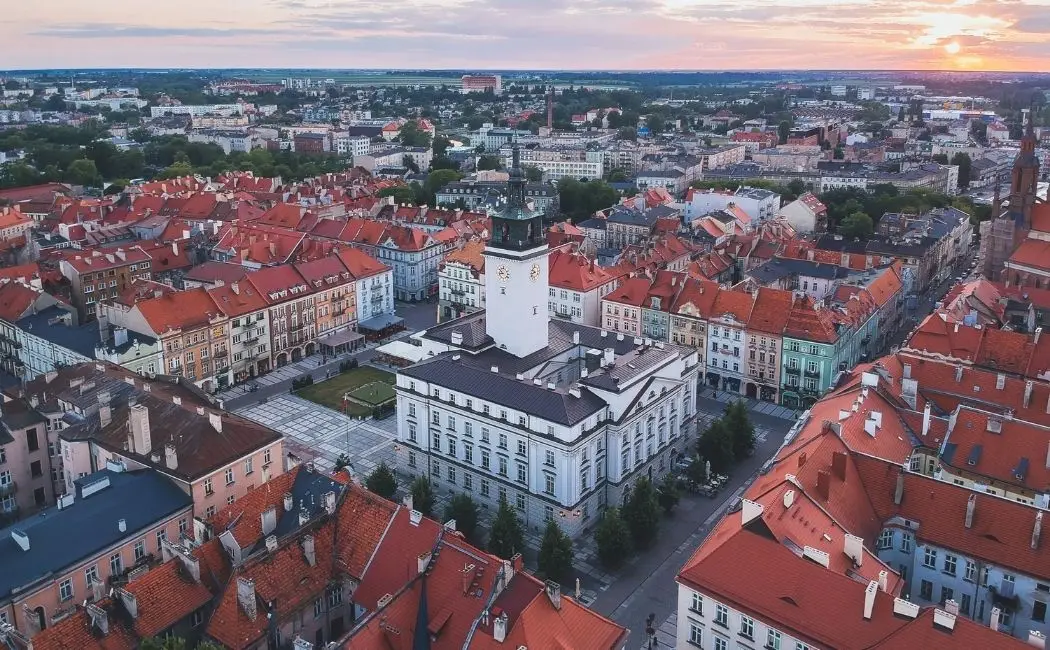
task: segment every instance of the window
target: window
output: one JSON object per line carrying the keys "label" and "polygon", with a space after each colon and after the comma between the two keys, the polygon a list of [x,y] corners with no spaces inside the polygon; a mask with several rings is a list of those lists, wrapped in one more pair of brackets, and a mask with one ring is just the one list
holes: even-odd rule
{"label": "window", "polygon": [[178,530],[181,537],[187,534],[188,528],[188,522],[187,518],[180,518],[178,522]]}
{"label": "window", "polygon": [[73,588],[71,579],[67,578],[60,583],[59,592],[61,602],[72,600],[73,596]]}
{"label": "window", "polygon": [[468,421],[464,423],[464,432],[465,436],[470,437],[472,437],[472,423]]}
{"label": "window", "polygon": [[245,461],[245,472],[244,472],[246,476],[252,474],[253,470],[253,459],[248,457]]}
{"label": "window", "polygon": [[229,495],[226,499],[226,505],[230,505],[234,503],[235,499],[235,495]]}
{"label": "window", "polygon": [[31,472],[31,477],[36,478],[42,476],[42,466],[41,461],[33,461],[30,466]]}
{"label": "window", "polygon": [[952,576],[956,576],[957,557],[947,554],[946,554],[944,562],[944,572]]}
{"label": "window", "polygon": [[134,545],[134,559],[136,562],[144,558],[145,554],[145,540],[138,540]]}
{"label": "window", "polygon": [[232,467],[226,469],[225,475],[225,479],[226,485],[232,485],[234,482],[234,471]]}
{"label": "window", "polygon": [[441,447],[441,434],[435,431],[432,435],[432,448],[440,451]]}
{"label": "window", "polygon": [[506,434],[500,432],[498,439],[498,448],[506,450],[508,447],[508,439]]}
{"label": "window", "polygon": [[490,484],[488,480],[482,478],[480,485],[480,491],[482,496],[487,497],[490,495]]}
{"label": "window", "polygon": [[703,605],[704,601],[702,595],[698,593],[693,593],[692,595],[689,609],[694,612],[702,616],[703,614]]}
{"label": "window", "polygon": [[266,466],[271,463],[271,449],[265,449],[263,457],[263,465]]}
{"label": "window", "polygon": [[39,442],[36,428],[34,427],[26,430],[26,438],[28,447],[28,451],[33,452],[39,450]]}
{"label": "window", "polygon": [[464,444],[464,460],[468,463],[473,464],[473,444]]}
{"label": "window", "polygon": [[927,580],[922,580],[920,587],[920,598],[928,601],[932,600],[932,592],[933,586],[931,582]]}
{"label": "window", "polygon": [[481,449],[481,462],[482,468],[488,470],[490,465],[490,452],[486,449]]}
{"label": "window", "polygon": [[158,550],[162,547],[162,542],[167,539],[167,535],[166,530],[163,529],[156,532],[156,543]]}
{"label": "window", "polygon": [[960,609],[961,613],[967,616],[970,616],[971,604],[971,598],[970,594],[964,593],[961,596],[961,600]]}
{"label": "window", "polygon": [[455,484],[456,480],[456,468],[450,465],[447,469],[448,482]]}
{"label": "window", "polygon": [[943,606],[948,600],[952,600],[954,595],[953,589],[946,587],[942,586],[941,590],[940,599],[940,604]]}
{"label": "window", "polygon": [[343,588],[341,584],[329,588],[328,595],[328,603],[330,608],[339,606],[343,600]]}
{"label": "window", "polygon": [[928,547],[924,549],[924,556],[923,565],[928,568],[936,568],[937,558],[937,551]]}
{"label": "window", "polygon": [[508,475],[507,464],[507,459],[503,457],[498,457],[498,473],[502,476],[506,477]]}
{"label": "window", "polygon": [[901,551],[909,554],[912,550],[912,542],[913,538],[911,533],[903,532],[901,536]]}
{"label": "window", "polygon": [[770,629],[767,632],[767,637],[766,648],[773,650],[781,650],[781,632]]}
{"label": "window", "polygon": [[481,442],[488,444],[489,442],[489,430],[486,428],[482,428],[481,433]]}
{"label": "window", "polygon": [[717,604],[716,606],[715,623],[724,627],[728,627],[728,609],[725,605],[721,604]]}
{"label": "window", "polygon": [[1036,600],[1033,604],[1031,619],[1035,621],[1042,622],[1046,621],[1047,604],[1042,601]]}
{"label": "window", "polygon": [[92,583],[100,582],[97,565],[93,565],[84,571],[85,578],[85,583],[89,590]]}
{"label": "window", "polygon": [[740,629],[739,634],[749,639],[753,639],[754,635],[754,622],[752,618],[742,615],[740,619]]}
{"label": "window", "polygon": [[203,609],[199,609],[193,612],[191,620],[192,627],[198,627],[203,624],[204,618],[204,614]]}
{"label": "window", "polygon": [[417,461],[415,452],[409,450],[408,455],[408,465],[413,468],[417,467]]}
{"label": "window", "polygon": [[527,448],[525,440],[519,440],[517,443],[517,454],[523,456],[527,455]]}
{"label": "window", "polygon": [[208,506],[205,510],[205,519],[209,519],[215,515],[216,511],[216,506]]}
{"label": "window", "polygon": [[110,556],[110,575],[118,575],[123,572],[122,557],[120,553],[116,553]]}
{"label": "window", "polygon": [[448,424],[448,429],[452,430],[456,430],[457,429],[455,416],[449,415],[447,420]]}
{"label": "window", "polygon": [[878,549],[888,549],[892,548],[893,542],[893,530],[885,530],[881,532],[878,542]]}
{"label": "window", "polygon": [[689,643],[698,646],[702,647],[703,639],[703,628],[695,624],[690,624]]}
{"label": "window", "polygon": [[212,479],[209,478],[204,480],[204,491],[206,496],[210,496],[214,493],[212,485]]}
{"label": "window", "polygon": [[545,464],[549,466],[554,466],[555,462],[555,455],[553,451],[547,450],[545,454]]}
{"label": "window", "polygon": [[518,510],[524,511],[526,507],[526,500],[524,495],[520,493],[516,495],[516,506]]}
{"label": "window", "polygon": [[455,439],[449,438],[448,441],[448,455],[455,457],[457,454],[457,447]]}
{"label": "window", "polygon": [[468,492],[473,490],[473,483],[471,474],[464,472],[463,479],[463,486]]}
{"label": "window", "polygon": [[417,442],[417,432],[415,424],[409,422],[408,427],[408,440],[413,443]]}
{"label": "window", "polygon": [[518,463],[517,466],[517,481],[524,484],[527,483],[527,470],[525,465]]}
{"label": "window", "polygon": [[713,637],[714,645],[713,643],[714,650],[728,650],[728,641],[720,636]]}
{"label": "window", "polygon": [[545,485],[544,492],[547,494],[552,496],[555,495],[555,477],[551,475],[547,474],[545,477]]}

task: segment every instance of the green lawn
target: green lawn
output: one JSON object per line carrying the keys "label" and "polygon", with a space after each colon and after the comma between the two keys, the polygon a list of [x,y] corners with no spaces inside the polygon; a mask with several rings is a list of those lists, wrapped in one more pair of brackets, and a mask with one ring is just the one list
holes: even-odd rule
{"label": "green lawn", "polygon": [[[362,366],[327,380],[313,384],[296,392],[298,396],[338,411],[343,411],[343,394],[369,384],[380,382],[390,385],[395,384],[395,374],[367,366]],[[347,414],[353,416],[366,416],[371,414],[371,408],[350,401],[348,405]],[[394,391],[390,389],[390,396]]]}

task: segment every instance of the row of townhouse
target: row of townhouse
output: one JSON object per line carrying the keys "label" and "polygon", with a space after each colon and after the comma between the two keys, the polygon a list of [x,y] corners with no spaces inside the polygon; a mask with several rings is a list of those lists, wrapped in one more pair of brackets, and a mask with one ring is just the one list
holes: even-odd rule
{"label": "row of townhouse", "polygon": [[0,504],[7,527],[0,531],[0,628],[9,625],[29,637],[71,615],[81,601],[96,601],[111,589],[125,588],[162,561],[164,543],[198,543],[205,540],[204,521],[286,471],[282,436],[274,430],[226,412],[191,383],[175,377],[144,378],[114,365],[91,362],[55,371],[10,390],[4,397],[0,450]]}
{"label": "row of townhouse", "polygon": [[[301,650],[332,648],[459,647],[479,650],[549,645],[535,636],[581,650],[623,650],[629,631],[579,604],[552,581],[543,582],[524,571],[520,554],[505,561],[474,547],[455,532],[455,523],[439,524],[413,509],[410,499],[399,505],[375,496],[342,473],[328,477],[308,465],[297,466],[242,501],[210,517],[206,529],[211,538],[199,544],[178,543],[154,534],[162,564],[112,590],[83,589],[77,579],[56,589],[69,603],[83,602],[44,627],[32,624],[33,610],[14,610],[14,618],[0,619],[0,640],[17,649],[58,650],[76,645],[87,650],[138,646],[148,638],[179,637],[189,645],[208,642],[233,650],[291,647]],[[80,509],[110,505],[103,500],[133,502],[129,475],[110,474],[92,480],[123,480],[101,492],[87,496],[51,522],[50,532],[58,535],[76,533],[72,513]],[[3,560],[42,563],[42,552],[28,542],[1,550]],[[177,494],[168,497],[149,523],[162,526],[179,516]],[[106,538],[116,537],[116,526],[105,525]],[[112,507],[102,511],[107,520],[115,514]],[[128,526],[145,523],[129,515]],[[67,556],[84,545],[72,544]],[[148,476],[136,477],[143,486]]]}
{"label": "row of townhouse", "polygon": [[[975,366],[959,359],[908,349],[861,366],[841,379],[837,387],[801,416],[766,473],[745,492],[740,506],[727,514],[679,572],[678,646],[728,648],[737,635],[770,648],[1009,648],[1045,647],[1050,603],[1049,547],[1041,538],[1049,500],[1045,490],[1047,430],[1050,425],[1050,387],[1047,383]],[[733,568],[746,559],[750,568],[746,575]]]}
{"label": "row of townhouse", "polygon": [[161,292],[141,300],[107,302],[100,307],[100,318],[105,326],[120,328],[157,340],[159,351],[157,363],[146,363],[145,372],[183,376],[208,391],[215,391],[318,352],[336,355],[356,345],[367,333],[388,327],[393,318],[393,282],[390,268],[354,248],[344,248],[329,256],[309,262],[269,267],[248,273],[242,280],[208,289],[200,287],[179,291]]}
{"label": "row of townhouse", "polygon": [[601,322],[602,328],[634,337],[696,347],[704,368],[703,383],[711,388],[798,408],[810,403],[831,387],[837,374],[874,355],[881,339],[898,326],[902,295],[898,266],[891,265],[848,285],[840,286],[826,306],[801,293],[751,285],[723,288],[713,282],[672,271],[659,271],[655,275],[629,278],[601,300]]}

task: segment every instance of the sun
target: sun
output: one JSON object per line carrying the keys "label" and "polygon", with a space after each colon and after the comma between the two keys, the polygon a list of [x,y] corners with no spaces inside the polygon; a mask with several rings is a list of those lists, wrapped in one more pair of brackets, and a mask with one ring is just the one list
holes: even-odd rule
{"label": "sun", "polygon": [[945,52],[951,55],[957,55],[961,50],[961,45],[957,42],[953,41],[944,45]]}

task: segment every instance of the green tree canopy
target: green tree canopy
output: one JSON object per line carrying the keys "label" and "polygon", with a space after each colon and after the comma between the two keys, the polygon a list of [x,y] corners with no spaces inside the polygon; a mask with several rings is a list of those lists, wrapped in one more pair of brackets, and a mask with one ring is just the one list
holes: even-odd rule
{"label": "green tree canopy", "polygon": [[841,221],[838,227],[838,233],[844,237],[864,240],[870,237],[874,231],[874,226],[872,218],[867,214],[863,212],[854,212]]}
{"label": "green tree canopy", "polygon": [[970,182],[972,161],[969,155],[964,152],[959,152],[952,157],[950,164],[958,166],[958,188],[963,189],[967,188]]}
{"label": "green tree canopy", "polygon": [[67,177],[70,182],[79,185],[90,186],[99,185],[102,180],[94,161],[86,158],[83,158],[72,162],[67,171]]}
{"label": "green tree canopy", "polygon": [[571,578],[574,559],[572,541],[561,529],[553,519],[547,522],[538,555],[538,563],[539,571],[545,578],[562,583]]}
{"label": "green tree canopy", "polygon": [[374,493],[387,499],[393,499],[396,493],[397,487],[397,479],[393,472],[383,460],[367,477],[365,481],[365,487]]}
{"label": "green tree canopy", "polygon": [[414,480],[409,490],[413,500],[413,509],[422,513],[428,517],[432,515],[433,510],[435,503],[435,496],[432,484],[428,478],[424,476],[420,476]]}
{"label": "green tree canopy", "polygon": [[444,515],[446,521],[455,520],[457,530],[463,534],[467,541],[477,546],[481,544],[479,523],[479,507],[469,495],[460,493],[453,496],[445,508]]}
{"label": "green tree canopy", "polygon": [[678,481],[673,473],[669,473],[664,476],[659,485],[657,496],[659,504],[666,514],[671,514],[679,502],[680,498],[680,492],[678,488]]}
{"label": "green tree canopy", "polygon": [[431,145],[431,138],[430,134],[419,129],[418,125],[414,120],[408,120],[402,127],[397,138],[404,146],[429,148]]}
{"label": "green tree canopy", "polygon": [[607,508],[595,531],[595,539],[597,546],[599,560],[603,566],[609,569],[615,569],[621,566],[630,555],[632,550],[631,533],[617,508]]}
{"label": "green tree canopy", "polygon": [[650,480],[643,476],[636,481],[627,501],[622,510],[622,516],[630,531],[635,547],[641,549],[648,548],[655,539],[659,530],[660,516],[660,506],[657,493]]}
{"label": "green tree canopy", "polygon": [[713,471],[722,473],[728,470],[731,466],[735,457],[733,451],[733,439],[732,434],[721,419],[714,419],[700,437],[698,443],[698,449],[699,455],[711,463]]}
{"label": "green tree canopy", "polygon": [[756,443],[755,428],[750,419],[746,404],[741,400],[735,400],[726,406],[723,417],[723,422],[732,435],[734,458],[739,461],[753,454]]}
{"label": "green tree canopy", "polygon": [[501,497],[497,513],[493,521],[489,535],[488,551],[504,559],[509,560],[516,554],[522,552],[525,546],[524,539],[524,532],[516,511],[510,505],[505,498]]}
{"label": "green tree canopy", "polygon": [[414,205],[417,197],[411,187],[403,185],[393,187],[383,188],[377,194],[378,198],[393,197],[396,205],[407,204]]}

